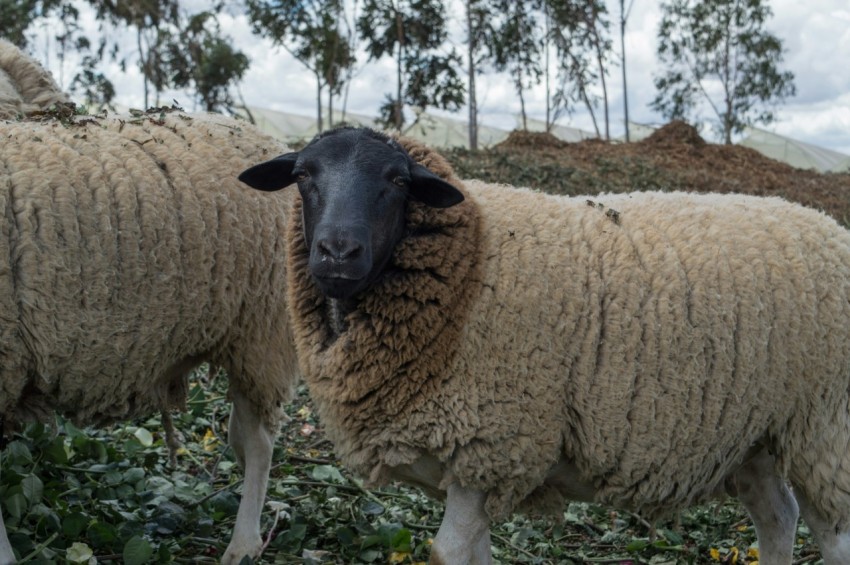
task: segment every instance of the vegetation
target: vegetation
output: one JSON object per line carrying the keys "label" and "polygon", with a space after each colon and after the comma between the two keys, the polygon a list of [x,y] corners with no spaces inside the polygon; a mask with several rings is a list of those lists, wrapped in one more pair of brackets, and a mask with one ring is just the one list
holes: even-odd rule
{"label": "vegetation", "polygon": [[[101,68],[109,61],[138,66],[144,78],[143,106],[161,105],[160,96],[167,89],[185,89],[204,110],[235,111],[234,92],[251,63],[222,32],[217,20],[222,10],[245,11],[254,33],[287,50],[311,72],[315,80],[318,129],[334,124],[334,105],[345,96],[353,75],[367,65],[390,59],[396,71],[393,92],[387,92],[379,114],[385,126],[401,131],[429,107],[456,111],[467,104],[470,147],[477,148],[478,106],[476,79],[485,73],[506,73],[520,101],[523,129],[527,129],[525,104],[529,91],[543,83],[546,91],[546,130],[578,105],[589,111],[599,138],[610,139],[608,78],[613,64],[621,63],[625,90],[625,43],[623,39],[628,11],[620,1],[620,55],[614,58],[610,15],[603,0],[463,0],[461,15],[454,16],[445,0],[246,0],[243,4],[218,0],[207,10],[188,12],[186,0],[87,0],[100,26],[100,37],[86,38],[79,24],[82,3],[69,0],[0,0],[0,34],[23,46],[30,40],[32,28],[51,17],[61,25],[51,27],[60,60],[75,50],[82,57],[70,87],[94,106],[110,105],[115,95],[114,77],[107,77]],[[782,40],[764,30],[772,14],[765,0],[669,0],[663,3],[657,53],[666,70],[656,78],[657,95],[652,106],[668,119],[693,118],[704,103],[711,108],[726,142],[746,125],[773,121],[773,107],[795,93],[792,74],[782,70]],[[128,28],[135,37],[135,49],[130,51],[113,39],[115,28]],[[448,33],[455,22],[466,32],[459,41]],[[464,58],[455,45],[465,45]],[[323,107],[331,109],[326,121]]]}
{"label": "vegetation", "polygon": [[[772,13],[765,0],[672,0],[662,5],[663,15],[658,34],[658,55],[666,70],[654,80],[658,93],[651,105],[667,119],[685,119],[693,115],[700,101],[707,102],[718,123],[718,128],[726,144],[731,144],[731,134],[741,132],[745,126],[759,123],[768,124],[774,120],[772,104],[794,95],[793,74],[780,68],[783,57],[782,41],[764,29]],[[711,87],[713,83],[719,83],[719,93],[715,94]]]}
{"label": "vegetation", "polygon": [[453,48],[446,53],[440,51],[447,38],[446,8],[442,0],[365,0],[357,26],[370,60],[376,60],[388,55],[393,59],[396,69],[396,92],[387,96],[380,110],[380,119],[386,126],[401,131],[405,123],[404,108],[409,106],[418,111],[424,111],[428,106],[457,111],[464,102],[464,87],[458,73],[461,58]]}
{"label": "vegetation", "polygon": [[322,0],[247,0],[248,15],[256,34],[271,39],[273,44],[282,46],[309,70],[315,77],[317,89],[317,108],[318,130],[322,131],[324,127],[322,103],[324,89],[327,88],[328,124],[333,125],[334,98],[340,95],[356,63],[355,52],[355,37],[341,0],[326,1]]}

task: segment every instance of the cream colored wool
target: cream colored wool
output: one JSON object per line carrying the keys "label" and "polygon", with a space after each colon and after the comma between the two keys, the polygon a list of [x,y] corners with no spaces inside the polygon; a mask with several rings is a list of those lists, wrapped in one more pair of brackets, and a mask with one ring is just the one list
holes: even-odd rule
{"label": "cream colored wool", "polygon": [[[401,241],[391,265],[393,273],[362,294],[347,320],[350,328],[335,340],[325,314],[324,301],[309,280],[299,214],[293,214],[288,236],[290,305],[301,367],[325,427],[343,463],[376,484],[402,476],[399,468],[431,455],[443,464],[442,488],[452,482],[488,493],[487,512],[495,520],[517,509],[552,510],[569,494],[545,479],[559,459],[573,462],[600,502],[631,508],[652,516],[708,499],[755,445],[764,445],[777,455],[781,468],[833,524],[846,517],[850,499],[850,234],[822,213],[772,198],[671,193],[645,193],[569,199],[477,181],[458,182],[442,159],[430,168],[463,190],[468,199],[458,207],[435,211],[412,202],[408,214],[409,236]],[[419,161],[427,150],[405,142]]]}
{"label": "cream colored wool", "polygon": [[42,419],[54,409],[81,423],[98,424],[183,405],[188,370],[206,360],[227,370],[232,388],[255,406],[273,431],[281,404],[289,399],[296,373],[293,345],[286,320],[283,237],[288,207],[285,194],[269,198],[247,189],[235,179],[240,170],[286,149],[246,124],[219,116],[189,116],[173,112],[162,119],[158,114],[136,118],[82,119],[77,125],[29,121],[0,124],[0,206],[1,210],[0,265],[0,416],[8,420]]}
{"label": "cream colored wool", "polygon": [[16,119],[33,111],[44,110],[56,103],[69,101],[67,95],[61,91],[48,71],[9,41],[0,39],[0,119]]}

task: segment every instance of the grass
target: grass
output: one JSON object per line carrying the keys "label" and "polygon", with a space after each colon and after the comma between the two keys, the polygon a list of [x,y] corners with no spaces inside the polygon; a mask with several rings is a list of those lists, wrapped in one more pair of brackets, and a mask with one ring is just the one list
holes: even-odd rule
{"label": "grass", "polygon": [[[200,372],[194,376],[188,411],[174,416],[174,422],[185,438],[176,465],[172,467],[159,415],[103,430],[80,429],[59,418],[51,429],[40,424],[28,425],[3,450],[0,499],[12,543],[24,564],[60,563],[215,563],[226,548],[238,504],[241,476],[225,440],[229,405],[225,402],[226,377]],[[293,564],[406,564],[427,562],[430,544],[441,520],[442,506],[416,490],[397,485],[369,492],[336,461],[302,386],[290,407],[276,447],[263,528],[267,548],[258,563]],[[755,563],[758,555],[752,525],[736,502],[729,500],[683,512],[677,524],[672,521],[651,525],[634,514],[592,504],[570,503],[559,520],[518,516],[492,527],[493,552],[498,563],[561,564],[606,563],[630,564]],[[805,527],[801,525],[795,552],[796,563],[817,562],[818,556]]]}

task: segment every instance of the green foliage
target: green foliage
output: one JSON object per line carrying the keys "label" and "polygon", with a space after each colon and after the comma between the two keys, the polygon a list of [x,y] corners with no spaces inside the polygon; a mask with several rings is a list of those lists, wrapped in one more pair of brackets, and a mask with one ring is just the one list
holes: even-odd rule
{"label": "green foliage", "polygon": [[30,26],[38,19],[49,15],[62,5],[62,0],[0,0],[0,36],[20,47],[25,47],[29,42],[26,33]]}
{"label": "green foliage", "polygon": [[431,106],[443,109],[456,110],[464,103],[464,87],[458,72],[460,57],[453,48],[446,54],[440,51],[447,37],[445,6],[441,0],[366,0],[356,26],[371,61],[386,56],[394,57],[396,65],[397,82],[395,94],[388,94],[381,108],[379,120],[386,126],[401,130],[405,122],[403,111],[406,106],[413,106],[420,112]]}
{"label": "green foliage", "polygon": [[212,112],[222,110],[233,111],[234,102],[230,93],[231,86],[241,80],[250,65],[246,55],[233,47],[229,39],[222,36],[219,23],[214,12],[205,11],[190,16],[178,32],[174,40],[166,46],[168,64],[171,74],[171,84],[178,88],[191,88],[201,102],[204,110]]}
{"label": "green foliage", "polygon": [[[658,93],[651,106],[668,119],[685,119],[692,116],[700,100],[707,101],[716,117],[724,142],[730,145],[732,134],[742,131],[745,126],[758,123],[767,124],[774,120],[773,105],[795,94],[793,73],[779,69],[783,59],[782,41],[763,28],[773,13],[763,0],[671,0],[662,4],[663,15],[658,34],[659,42],[657,52],[664,71],[654,79]],[[720,95],[713,95],[713,84],[719,84]]]}
{"label": "green foliage", "polygon": [[[271,40],[274,44],[283,46],[315,76],[317,87],[319,131],[323,130],[322,107],[322,94],[324,87],[328,87],[328,104],[332,111],[334,96],[340,94],[356,62],[352,33],[348,27],[342,0],[246,0],[246,7],[254,32]],[[328,120],[333,120],[332,113]]]}
{"label": "green foliage", "polygon": [[610,22],[605,4],[600,0],[546,0],[545,7],[547,18],[549,22],[548,39],[555,48],[558,64],[558,84],[552,97],[550,123],[554,123],[563,113],[569,112],[576,103],[583,103],[596,124],[595,110],[599,99],[593,92],[593,88],[598,82],[602,87],[602,101],[605,112],[605,139],[609,137],[606,82],[607,64],[612,52],[612,43],[610,37]]}
{"label": "green foliage", "polygon": [[[14,550],[36,563],[125,563],[216,563],[224,550],[235,519],[241,475],[222,439],[229,409],[224,397],[226,378],[199,373],[194,380],[188,411],[173,418],[186,439],[177,467],[171,469],[158,416],[104,430],[82,430],[59,418],[52,428],[39,424],[28,425],[4,448],[0,481],[0,503]],[[290,418],[277,441],[262,532],[269,545],[257,563],[294,564],[343,563],[355,565],[395,563],[410,564],[428,561],[431,540],[436,534],[444,507],[415,489],[397,485],[367,492],[333,457],[331,445],[324,439],[304,388],[300,386],[297,398],[286,410]],[[491,528],[494,556],[500,563],[575,564],[614,559],[636,563],[707,563],[713,550],[728,558],[737,551],[739,565],[753,561],[745,557],[755,542],[755,533],[742,508],[730,501],[683,512],[677,521],[660,522],[654,530],[636,515],[590,504],[570,503],[559,520],[516,516]],[[795,554],[799,559],[814,554],[808,530],[800,526]]]}

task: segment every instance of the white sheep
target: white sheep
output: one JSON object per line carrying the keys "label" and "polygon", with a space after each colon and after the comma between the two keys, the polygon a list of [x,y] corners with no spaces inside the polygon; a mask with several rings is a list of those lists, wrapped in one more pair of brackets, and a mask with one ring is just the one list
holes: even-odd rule
{"label": "white sheep", "polygon": [[67,95],[60,90],[49,72],[9,41],[0,39],[0,119],[14,119],[35,111],[48,109],[52,104],[69,102]]}
{"label": "white sheep", "polygon": [[[137,117],[79,118],[74,124],[49,121],[0,122],[0,231],[0,398],[0,417],[6,421],[43,420],[55,410],[82,424],[102,424],[184,406],[188,371],[204,362],[226,369],[233,406],[229,428],[230,442],[246,475],[232,540],[222,561],[236,564],[245,556],[256,556],[262,547],[259,525],[281,405],[289,399],[297,373],[292,339],[286,319],[283,230],[288,217],[286,198],[268,199],[244,190],[234,178],[245,167],[284,147],[245,123],[223,117],[157,113]],[[0,564],[13,563],[14,555],[0,519]]]}
{"label": "white sheep", "polygon": [[272,191],[296,182],[301,196],[287,226],[289,306],[301,369],[327,432],[344,464],[376,485],[397,478],[446,497],[446,512],[430,553],[432,564],[490,563],[488,523],[517,510],[561,509],[565,499],[591,500],[656,515],[704,501],[725,486],[738,495],[755,523],[763,564],[790,563],[799,506],[828,564],[850,564],[850,233],[822,213],[773,198],[672,193],[629,194],[585,199],[559,197],[477,181],[460,182],[442,157],[410,140],[394,141],[369,130],[343,129],[319,137],[302,150],[253,167],[239,177],[253,187]]}

